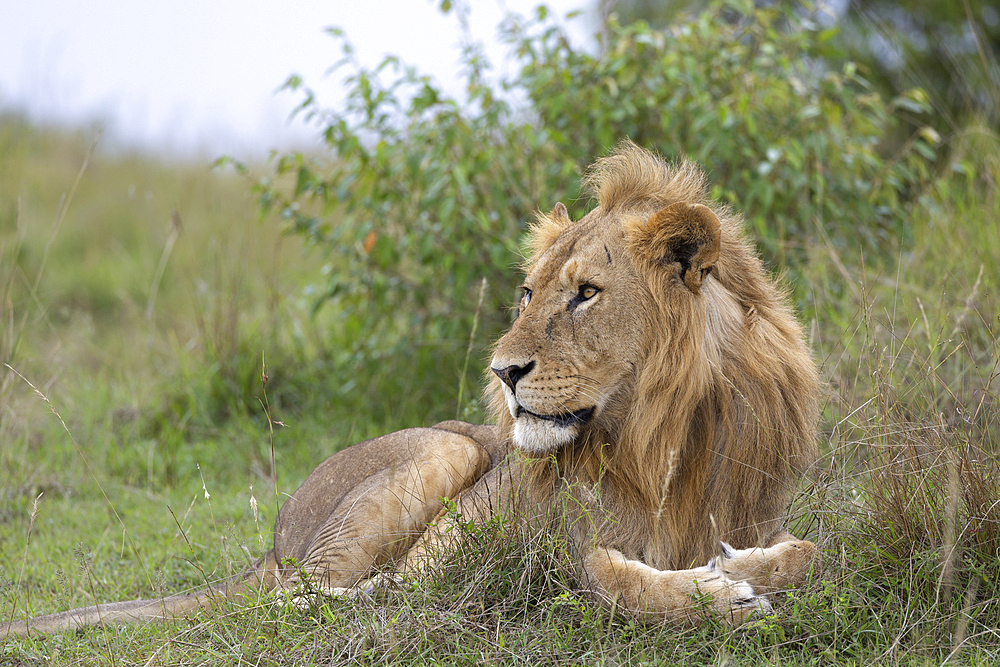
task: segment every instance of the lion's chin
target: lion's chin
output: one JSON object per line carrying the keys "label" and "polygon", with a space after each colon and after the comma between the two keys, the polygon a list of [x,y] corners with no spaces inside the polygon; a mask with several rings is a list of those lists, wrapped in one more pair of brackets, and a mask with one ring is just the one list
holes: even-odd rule
{"label": "lion's chin", "polygon": [[542,456],[558,450],[572,442],[579,434],[580,426],[576,424],[567,426],[559,425],[550,421],[541,420],[531,415],[522,413],[515,423],[513,434],[513,442],[518,449],[529,456]]}

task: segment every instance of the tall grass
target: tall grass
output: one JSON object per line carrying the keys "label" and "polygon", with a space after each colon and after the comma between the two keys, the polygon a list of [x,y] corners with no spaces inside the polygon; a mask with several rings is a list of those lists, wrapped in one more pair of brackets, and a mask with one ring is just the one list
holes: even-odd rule
{"label": "tall grass", "polygon": [[[1000,648],[997,576],[1000,572],[1000,339],[1000,228],[996,224],[1000,210],[991,185],[998,175],[992,151],[983,151],[972,161],[956,162],[959,174],[942,177],[909,221],[915,242],[892,258],[865,257],[865,263],[846,269],[832,252],[819,280],[811,280],[817,303],[816,347],[822,351],[831,393],[826,415],[827,451],[803,513],[814,521],[827,547],[821,598],[845,621],[837,633],[840,656],[857,660],[869,655],[885,662],[995,657]],[[835,288],[830,269],[855,277]]]}

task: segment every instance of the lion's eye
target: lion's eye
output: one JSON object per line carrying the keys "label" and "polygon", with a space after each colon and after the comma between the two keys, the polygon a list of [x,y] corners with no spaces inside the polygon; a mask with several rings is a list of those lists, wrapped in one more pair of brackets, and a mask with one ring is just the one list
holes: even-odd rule
{"label": "lion's eye", "polygon": [[578,292],[569,302],[567,308],[571,312],[580,304],[591,299],[601,291],[600,289],[590,284],[585,284],[580,286]]}
{"label": "lion's eye", "polygon": [[520,304],[520,309],[522,310],[527,307],[531,299],[532,295],[532,290],[526,287],[522,287],[524,292]]}

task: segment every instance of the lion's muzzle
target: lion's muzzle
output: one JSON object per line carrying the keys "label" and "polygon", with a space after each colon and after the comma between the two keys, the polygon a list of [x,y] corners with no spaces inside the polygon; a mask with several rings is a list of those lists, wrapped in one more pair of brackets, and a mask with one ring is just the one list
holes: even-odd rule
{"label": "lion's muzzle", "polygon": [[[583,428],[595,415],[597,408],[593,406],[565,411],[551,411],[531,400],[518,396],[502,376],[505,383],[503,387],[509,412],[514,419],[513,441],[521,451],[531,454],[543,454],[557,450],[567,445],[580,435]],[[537,392],[527,391],[532,394]]]}

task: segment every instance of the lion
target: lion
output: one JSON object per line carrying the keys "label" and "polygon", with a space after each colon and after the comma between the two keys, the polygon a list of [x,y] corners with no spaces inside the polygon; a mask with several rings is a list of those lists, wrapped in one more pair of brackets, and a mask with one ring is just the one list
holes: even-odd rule
{"label": "lion", "polygon": [[591,168],[585,179],[598,205],[576,222],[561,202],[530,226],[528,256],[516,320],[495,345],[486,390],[496,424],[484,427],[451,420],[429,428],[408,429],[351,446],[323,461],[282,507],[276,520],[273,549],[243,574],[194,593],[94,606],[2,624],[0,635],[61,631],[85,626],[187,616],[227,598],[311,584],[341,592],[368,590],[386,570],[417,576],[462,536],[456,525],[510,515],[521,525],[535,521],[566,538],[580,585],[598,600],[650,621],[693,623],[714,614],[734,624],[771,609],[767,593],[803,585],[817,548],[785,531],[781,519],[801,476],[817,457],[818,373],[785,293],[769,275],[744,235],[740,216],[707,200],[705,175],[691,163],[670,164],[627,140]]}

